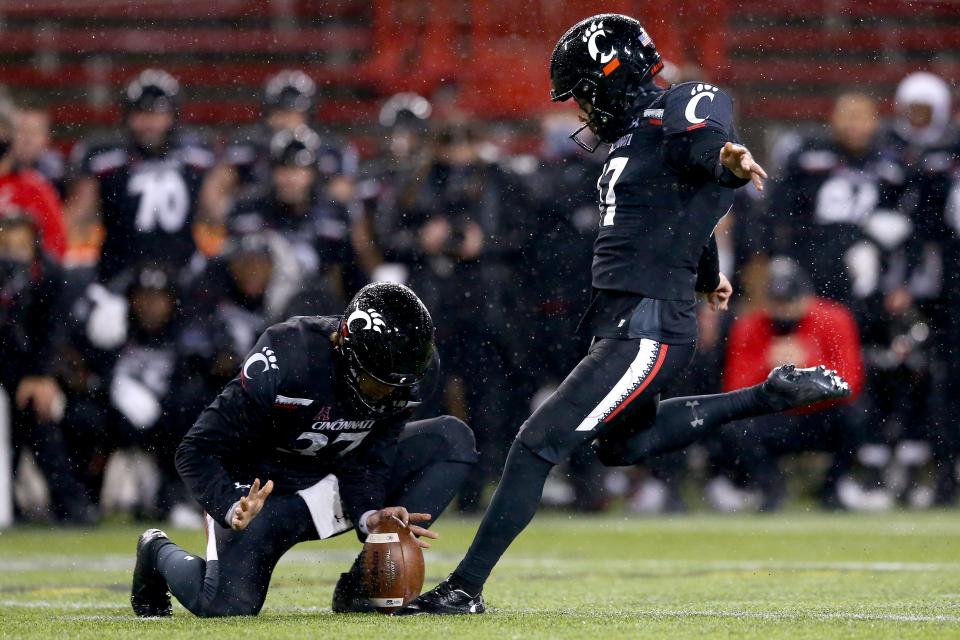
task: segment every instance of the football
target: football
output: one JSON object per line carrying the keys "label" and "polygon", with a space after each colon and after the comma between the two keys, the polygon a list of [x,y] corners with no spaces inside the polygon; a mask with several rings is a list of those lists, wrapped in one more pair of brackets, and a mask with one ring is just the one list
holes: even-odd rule
{"label": "football", "polygon": [[374,607],[381,613],[391,613],[409,602],[420,594],[424,579],[424,557],[413,533],[397,518],[390,518],[379,525],[376,531],[367,536],[362,554],[363,579],[365,588]]}

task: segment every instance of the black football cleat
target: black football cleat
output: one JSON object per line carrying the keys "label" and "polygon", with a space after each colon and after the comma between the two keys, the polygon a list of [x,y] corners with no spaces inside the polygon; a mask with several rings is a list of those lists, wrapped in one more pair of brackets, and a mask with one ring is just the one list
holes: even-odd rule
{"label": "black football cleat", "polygon": [[131,594],[131,605],[137,617],[162,617],[172,615],[172,605],[166,582],[156,569],[156,542],[162,540],[167,540],[166,534],[158,529],[148,529],[138,538],[136,563],[133,574]]}
{"label": "black football cleat", "polygon": [[422,594],[393,614],[402,616],[426,614],[435,615],[448,615],[481,614],[485,612],[485,605],[481,594],[473,596],[460,589],[456,589],[450,584],[449,579],[442,582],[432,590]]}
{"label": "black football cleat", "polygon": [[370,601],[362,585],[360,573],[352,572],[342,573],[336,585],[333,595],[331,608],[334,613],[365,613],[374,612],[375,608]]}
{"label": "black football cleat", "polygon": [[829,370],[822,365],[809,368],[798,368],[791,363],[773,369],[762,387],[774,411],[782,411],[844,398],[851,394],[850,385],[834,370]]}

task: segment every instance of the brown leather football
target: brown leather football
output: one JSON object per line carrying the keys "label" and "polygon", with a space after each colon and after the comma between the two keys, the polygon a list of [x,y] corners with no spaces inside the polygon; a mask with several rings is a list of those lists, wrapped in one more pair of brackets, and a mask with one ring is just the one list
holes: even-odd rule
{"label": "brown leather football", "polygon": [[363,584],[373,606],[381,613],[390,613],[408,603],[420,594],[424,579],[424,560],[422,551],[408,527],[404,526],[400,520],[395,518],[388,518],[377,527],[366,539],[362,554]]}

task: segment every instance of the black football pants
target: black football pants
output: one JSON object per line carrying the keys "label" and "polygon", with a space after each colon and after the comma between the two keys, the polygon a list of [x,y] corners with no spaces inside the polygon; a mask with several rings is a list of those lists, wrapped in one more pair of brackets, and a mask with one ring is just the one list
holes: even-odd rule
{"label": "black football pants", "polygon": [[541,498],[544,483],[551,468],[567,459],[578,446],[592,441],[599,460],[609,466],[632,465],[639,461],[683,448],[728,421],[772,412],[759,386],[717,395],[681,397],[659,402],[659,393],[687,367],[695,351],[694,344],[670,345],[647,339],[598,339],[553,395],[524,424],[510,450],[502,478],[471,547],[452,577],[463,588],[479,591],[498,559],[534,516]]}
{"label": "black football pants", "polygon": [[[190,554],[170,541],[157,549],[157,564],[173,595],[193,614],[204,617],[256,615],[263,605],[273,570],[283,554],[299,542],[319,539],[306,503],[298,494],[268,497],[261,512],[244,531],[236,532],[208,517],[206,529],[214,535],[208,539],[206,560]],[[472,432],[467,425],[453,417],[442,416],[408,424],[400,435],[397,460],[388,483],[387,506],[404,506],[411,512],[429,513],[432,517],[431,525],[454,497],[477,458]]]}

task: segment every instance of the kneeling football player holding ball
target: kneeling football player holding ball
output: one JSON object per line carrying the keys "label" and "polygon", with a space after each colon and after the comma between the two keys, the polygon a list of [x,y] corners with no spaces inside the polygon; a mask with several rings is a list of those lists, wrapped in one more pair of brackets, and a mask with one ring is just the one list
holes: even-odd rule
{"label": "kneeling football player holding ball", "polygon": [[[158,529],[147,530],[138,541],[131,600],[136,615],[146,617],[171,615],[171,592],[183,606],[199,617],[257,615],[263,605],[275,565],[285,552],[301,541],[324,539],[355,529],[362,541],[382,526],[400,521],[421,547],[430,547],[426,539],[438,536],[427,528],[452,500],[477,458],[473,434],[465,423],[448,416],[410,422],[424,379],[437,362],[432,319],[424,305],[410,289],[398,284],[378,283],[365,286],[352,300],[342,317],[298,316],[268,328],[244,362],[239,373],[200,416],[177,449],[177,470],[206,512],[207,547],[205,560],[183,550]],[[365,584],[361,557],[341,576],[334,591],[333,611],[373,611]]]}

